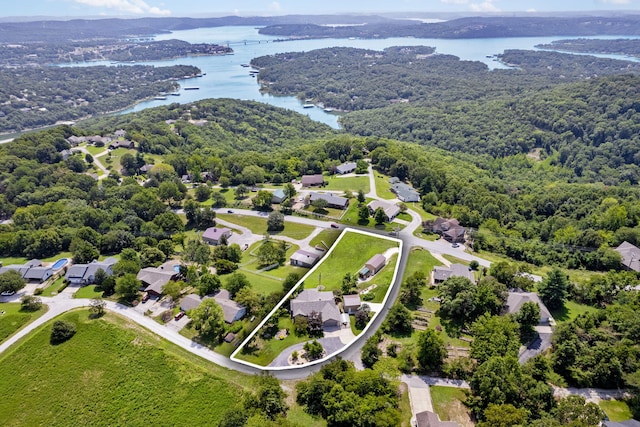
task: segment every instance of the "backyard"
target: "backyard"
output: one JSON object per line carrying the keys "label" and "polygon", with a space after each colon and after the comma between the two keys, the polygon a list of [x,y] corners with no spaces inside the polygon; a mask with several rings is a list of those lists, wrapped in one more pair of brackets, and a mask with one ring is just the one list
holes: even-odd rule
{"label": "backyard", "polygon": [[335,176],[325,177],[325,182],[327,183],[323,188],[323,190],[338,191],[349,191],[356,193],[360,190],[367,194],[370,190],[370,183],[368,175],[364,175],[343,177],[339,175],[333,175]]}
{"label": "backyard", "polygon": [[463,403],[466,399],[466,395],[463,389],[451,387],[431,386],[430,391],[434,410],[439,417],[441,421],[455,421],[462,427],[471,426],[475,425],[471,417],[470,411]]}
{"label": "backyard", "polygon": [[[241,215],[227,214],[218,214],[217,218],[247,228],[254,234],[263,235],[267,233],[267,219],[258,217]],[[285,222],[284,230],[277,232],[269,232],[269,235],[274,236],[280,235],[301,240],[309,236],[313,232],[314,227],[309,225],[290,222]]]}

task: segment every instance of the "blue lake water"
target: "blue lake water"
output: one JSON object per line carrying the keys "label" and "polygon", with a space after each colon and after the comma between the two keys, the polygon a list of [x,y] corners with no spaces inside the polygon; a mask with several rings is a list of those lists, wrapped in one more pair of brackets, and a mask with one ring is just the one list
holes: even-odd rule
{"label": "blue lake water", "polygon": [[[303,102],[292,96],[275,96],[260,93],[257,79],[249,75],[249,69],[241,66],[250,62],[252,58],[261,56],[287,52],[300,52],[329,47],[349,47],[381,50],[391,46],[413,46],[422,45],[435,47],[437,53],[454,55],[463,60],[481,61],[491,69],[508,67],[486,56],[498,54],[508,49],[534,49],[534,45],[550,43],[555,40],[575,37],[569,36],[473,39],[437,39],[395,38],[368,40],[362,39],[334,39],[300,40],[281,42],[274,41],[279,37],[260,35],[257,28],[244,26],[230,27],[203,28],[158,35],[155,40],[181,39],[192,43],[216,43],[230,46],[234,51],[234,55],[189,57],[165,61],[142,62],[138,63],[158,66],[184,64],[197,66],[206,74],[202,77],[177,81],[181,86],[180,97],[168,96],[166,100],[152,100],[142,102],[129,109],[122,111],[122,114],[139,111],[148,108],[177,102],[186,103],[208,98],[232,98],[262,102],[296,111],[335,128],[339,127],[337,114],[324,112],[321,108],[303,108]],[[596,56],[639,61],[620,55],[593,55]],[[76,64],[78,66],[110,64],[108,61]],[[199,90],[184,91],[184,87],[197,86]],[[624,36],[620,37],[602,36],[596,38],[638,38]]]}

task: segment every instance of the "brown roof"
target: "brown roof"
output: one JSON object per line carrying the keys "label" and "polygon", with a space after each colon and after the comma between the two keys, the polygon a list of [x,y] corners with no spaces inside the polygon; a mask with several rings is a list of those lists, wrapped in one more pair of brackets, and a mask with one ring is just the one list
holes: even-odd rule
{"label": "brown roof", "polygon": [[322,174],[317,174],[313,175],[303,175],[301,179],[301,182],[303,186],[316,185],[322,185],[324,182],[324,178]]}
{"label": "brown roof", "polygon": [[381,254],[377,254],[367,261],[365,265],[371,267],[376,271],[380,270],[384,266],[386,262],[386,258],[382,255]]}

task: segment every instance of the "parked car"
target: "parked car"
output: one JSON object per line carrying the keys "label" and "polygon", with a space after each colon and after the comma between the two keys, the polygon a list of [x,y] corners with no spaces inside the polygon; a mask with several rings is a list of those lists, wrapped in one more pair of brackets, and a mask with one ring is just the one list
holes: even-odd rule
{"label": "parked car", "polygon": [[147,293],[145,293],[142,298],[141,301],[142,303],[146,303],[149,299],[149,294]]}
{"label": "parked car", "polygon": [[11,296],[15,294],[15,291],[14,291],[8,290],[10,291],[5,291],[0,294],[2,296]]}
{"label": "parked car", "polygon": [[233,212],[233,210],[228,210],[227,212],[228,214],[232,214]]}
{"label": "parked car", "polygon": [[185,312],[183,311],[181,311],[175,315],[175,320],[177,321],[181,319],[185,314]]}
{"label": "parked car", "polygon": [[458,248],[459,246],[459,244],[457,243],[453,243],[452,246],[452,248]]}
{"label": "parked car", "polygon": [[339,228],[339,225],[334,223],[333,223],[329,226],[332,228],[337,228],[335,229]]}

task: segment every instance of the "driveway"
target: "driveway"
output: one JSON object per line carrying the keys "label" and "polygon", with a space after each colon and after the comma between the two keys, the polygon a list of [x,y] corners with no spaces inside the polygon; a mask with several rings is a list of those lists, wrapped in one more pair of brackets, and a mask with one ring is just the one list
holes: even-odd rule
{"label": "driveway", "polygon": [[422,378],[418,376],[402,375],[401,381],[407,384],[412,412],[414,416],[419,413],[425,411],[434,412],[430,392],[429,386]]}

